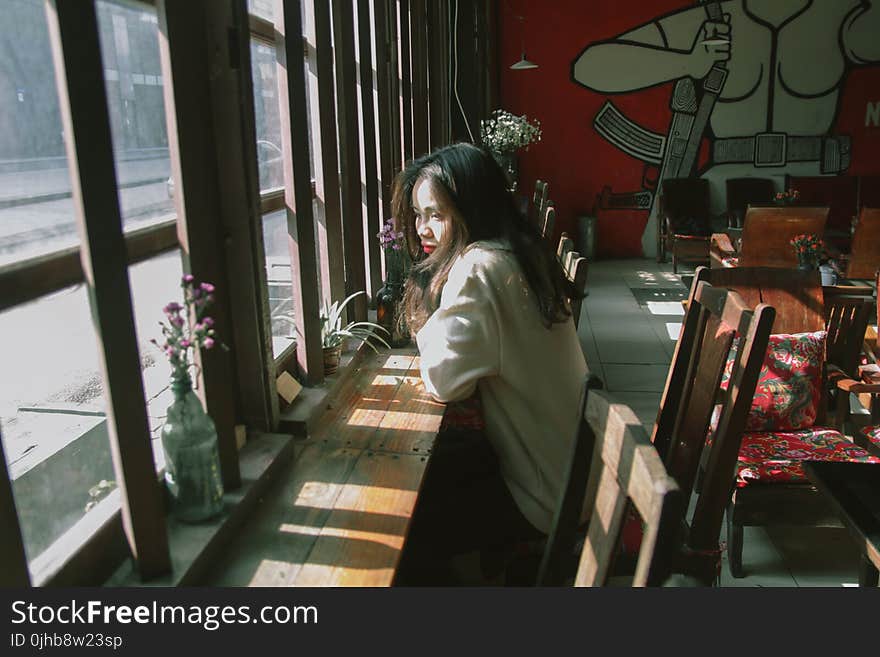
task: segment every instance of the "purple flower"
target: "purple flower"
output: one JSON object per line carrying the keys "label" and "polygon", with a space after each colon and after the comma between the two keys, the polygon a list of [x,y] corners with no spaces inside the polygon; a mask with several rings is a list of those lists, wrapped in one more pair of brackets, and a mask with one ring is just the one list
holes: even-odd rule
{"label": "purple flower", "polygon": [[201,283],[200,288],[202,291],[208,294],[211,294],[215,289],[214,285],[213,285],[209,283]]}
{"label": "purple flower", "polygon": [[187,274],[183,276],[182,280],[184,284],[189,284],[193,283],[195,279],[193,275],[191,274]]}
{"label": "purple flower", "polygon": [[207,316],[203,318],[202,323],[204,327],[209,328],[213,327],[214,325],[214,319],[209,316]]}
{"label": "purple flower", "polygon": [[188,348],[192,345],[191,344],[190,340],[186,339],[182,339],[179,344],[183,348]]}
{"label": "purple flower", "polygon": [[169,315],[180,312],[183,308],[179,303],[175,302],[171,302],[165,306],[163,310],[166,315]]}
{"label": "purple flower", "polygon": [[169,322],[174,326],[178,328],[182,328],[185,322],[183,317],[176,315],[169,318]]}
{"label": "purple flower", "polygon": [[204,339],[203,345],[205,349],[210,349],[214,346],[215,342],[212,338],[209,337]]}

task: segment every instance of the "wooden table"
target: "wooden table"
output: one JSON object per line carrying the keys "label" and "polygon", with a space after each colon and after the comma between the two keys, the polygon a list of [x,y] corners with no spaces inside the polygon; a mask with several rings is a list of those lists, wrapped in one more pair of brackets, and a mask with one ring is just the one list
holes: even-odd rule
{"label": "wooden table", "polygon": [[230,552],[234,553],[211,584],[234,586],[390,586],[393,581],[435,439],[446,407],[426,394],[419,373],[419,362],[413,347],[369,354],[331,402],[316,425],[315,431],[302,445],[289,475],[269,494],[258,516],[243,528],[243,535]]}
{"label": "wooden table", "polygon": [[863,551],[859,575],[859,586],[877,586],[880,566],[880,464],[847,462],[814,462],[804,462],[805,472],[818,489],[827,496],[839,514],[844,524],[852,534]]}

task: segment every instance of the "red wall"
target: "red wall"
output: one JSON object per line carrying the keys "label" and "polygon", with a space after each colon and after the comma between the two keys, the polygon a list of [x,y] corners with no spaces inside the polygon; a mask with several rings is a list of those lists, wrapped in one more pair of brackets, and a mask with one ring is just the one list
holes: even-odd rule
{"label": "red wall", "polygon": [[[587,89],[570,80],[571,64],[589,42],[609,38],[675,9],[695,5],[684,0],[644,0],[624,4],[607,0],[503,0],[498,4],[499,22],[500,107],[542,121],[543,140],[519,153],[520,189],[531,192],[536,178],[547,180],[557,208],[557,232],[575,230],[575,216],[593,212],[595,200],[603,186],[610,185],[615,192],[637,191],[642,188],[643,163],[618,150],[599,136],[592,128],[592,119],[607,97]],[[880,68],[854,70],[846,80],[836,131],[853,135],[853,158],[847,174],[880,174],[880,127],[865,128],[866,101],[880,102]],[[598,214],[598,257],[628,257],[642,255],[641,240],[648,212],[615,210]],[[613,96],[614,102],[625,114],[647,128],[665,134],[671,117],[668,107],[672,84],[668,83],[646,90]],[[508,67],[519,59],[523,33],[527,58],[539,65],[537,69],[514,71]],[[524,17],[523,23],[516,19],[517,14]]]}

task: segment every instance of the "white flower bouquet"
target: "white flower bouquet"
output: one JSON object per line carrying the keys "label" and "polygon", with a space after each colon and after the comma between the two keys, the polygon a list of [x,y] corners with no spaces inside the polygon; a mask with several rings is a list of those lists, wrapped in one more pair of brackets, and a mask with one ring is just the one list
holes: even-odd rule
{"label": "white flower bouquet", "polygon": [[481,121],[481,138],[484,146],[493,152],[501,154],[512,153],[522,147],[527,147],[531,144],[540,141],[542,134],[540,123],[537,119],[530,122],[526,115],[517,116],[500,109],[494,111],[490,118]]}

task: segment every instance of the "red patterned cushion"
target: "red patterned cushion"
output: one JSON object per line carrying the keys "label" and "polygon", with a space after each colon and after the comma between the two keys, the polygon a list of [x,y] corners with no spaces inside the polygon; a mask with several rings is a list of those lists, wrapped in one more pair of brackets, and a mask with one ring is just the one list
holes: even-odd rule
{"label": "red patterned cushion", "polygon": [[724,256],[721,260],[722,266],[725,268],[733,268],[738,266],[739,256]]}
{"label": "red patterned cushion", "polygon": [[[824,358],[826,331],[808,333],[771,335],[766,354],[744,431],[757,432],[781,432],[810,428],[815,422],[820,401],[821,369]],[[721,385],[726,390],[735,357],[735,344],[728,357]]]}
{"label": "red patterned cushion", "polygon": [[798,431],[769,433],[744,433],[738,457],[736,481],[737,488],[756,483],[787,483],[802,482],[807,480],[802,468],[802,461],[810,460],[827,461],[850,461],[880,463],[880,459],[871,455],[864,449],[854,444],[836,430],[824,428],[816,428]]}
{"label": "red patterned cushion", "polygon": [[880,424],[875,426],[870,426],[864,427],[860,430],[863,435],[874,445],[880,448]]}

